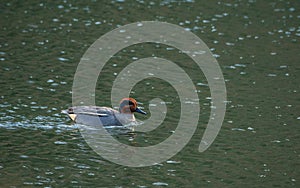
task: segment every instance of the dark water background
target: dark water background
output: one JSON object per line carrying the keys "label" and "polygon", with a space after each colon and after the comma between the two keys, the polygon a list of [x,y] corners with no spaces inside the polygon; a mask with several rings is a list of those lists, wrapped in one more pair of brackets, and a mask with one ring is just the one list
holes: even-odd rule
{"label": "dark water background", "polygon": [[[0,187],[156,187],[160,186],[179,187],[298,187],[300,174],[299,167],[300,98],[299,93],[300,53],[300,1],[282,1],[278,0],[260,1],[251,0],[221,1],[166,0],[162,1],[122,0],[112,1],[6,1],[0,3],[0,27]],[[218,60],[226,80],[228,102],[226,115],[221,131],[211,147],[203,153],[199,153],[197,149],[209,116],[210,95],[205,79],[189,58],[165,46],[148,44],[130,47],[116,55],[107,64],[102,78],[97,87],[97,105],[110,106],[110,87],[115,76],[127,64],[139,58],[151,56],[153,54],[175,61],[191,75],[199,92],[201,111],[198,129],[189,144],[180,152],[168,161],[150,167],[130,168],[114,164],[103,159],[89,148],[78,130],[60,111],[71,105],[71,94],[73,77],[81,57],[90,45],[102,35],[120,26],[134,22],[147,20],[168,22],[179,25],[193,32],[207,44]],[[120,135],[119,140],[133,146],[151,145],[163,140],[176,128],[179,104],[176,91],[166,83],[153,79],[138,84],[133,90],[133,97],[142,102],[147,112],[149,99],[159,97],[168,102],[168,115],[163,125],[157,130],[148,134],[137,134],[133,140],[130,135]]]}

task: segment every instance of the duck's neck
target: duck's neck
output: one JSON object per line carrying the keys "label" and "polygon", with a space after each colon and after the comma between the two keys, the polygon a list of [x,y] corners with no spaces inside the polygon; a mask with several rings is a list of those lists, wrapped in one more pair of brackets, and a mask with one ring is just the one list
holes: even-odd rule
{"label": "duck's neck", "polygon": [[129,106],[123,106],[123,108],[120,107],[119,110],[120,114],[119,114],[121,118],[122,118],[126,121],[131,121],[129,122],[134,121],[136,120],[134,115]]}
{"label": "duck's neck", "polygon": [[134,122],[136,121],[135,117],[133,113],[127,114],[129,113],[119,113],[114,115],[116,116],[116,117],[121,124],[125,125],[129,123]]}

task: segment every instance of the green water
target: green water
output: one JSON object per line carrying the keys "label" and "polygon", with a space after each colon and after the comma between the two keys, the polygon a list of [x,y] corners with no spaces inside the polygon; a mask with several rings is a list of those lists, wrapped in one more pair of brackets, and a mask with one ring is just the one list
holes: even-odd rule
{"label": "green water", "polygon": [[[294,1],[216,1],[143,1],[139,0],[109,1],[2,1],[0,7],[1,16],[0,53],[0,187],[204,187],[299,187],[299,167],[300,91],[299,79],[300,42],[300,1]],[[102,35],[120,26],[135,22],[148,20],[167,22],[179,25],[190,30],[204,41],[216,56],[225,77],[228,101],[226,115],[221,131],[209,149],[202,153],[198,153],[198,146],[208,121],[210,110],[210,98],[209,88],[201,83],[207,83],[203,74],[188,57],[163,45],[148,44],[130,47],[114,56],[107,64],[97,86],[96,97],[98,105],[110,106],[110,89],[116,74],[125,66],[136,59],[155,55],[177,62],[193,79],[200,99],[201,111],[198,127],[195,134],[185,148],[168,161],[150,167],[132,168],[117,165],[105,160],[97,154],[86,144],[79,131],[60,111],[72,104],[72,81],[80,58],[91,44]],[[167,138],[176,127],[178,120],[180,105],[176,92],[169,84],[157,79],[150,79],[139,83],[133,90],[132,96],[142,103],[147,112],[149,100],[158,97],[168,102],[168,114],[163,124],[156,130],[149,133],[117,136],[121,142],[134,146],[146,146],[155,144]],[[137,116],[141,121],[148,117]]]}

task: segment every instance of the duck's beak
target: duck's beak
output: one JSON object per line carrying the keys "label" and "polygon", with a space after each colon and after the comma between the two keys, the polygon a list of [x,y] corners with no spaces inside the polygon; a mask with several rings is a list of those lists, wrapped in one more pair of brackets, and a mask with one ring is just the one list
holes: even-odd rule
{"label": "duck's beak", "polygon": [[137,107],[135,112],[140,113],[145,115],[148,114],[144,111],[138,108]]}

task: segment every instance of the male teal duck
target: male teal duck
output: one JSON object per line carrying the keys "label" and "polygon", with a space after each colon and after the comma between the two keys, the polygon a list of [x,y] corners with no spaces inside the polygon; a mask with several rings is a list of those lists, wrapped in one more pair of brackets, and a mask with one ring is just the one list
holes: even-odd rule
{"label": "male teal duck", "polygon": [[[137,106],[137,102],[135,99],[131,98],[123,98],[120,102],[120,104],[119,111],[113,109],[108,107],[88,106],[79,106],[71,107],[66,110],[62,111],[64,113],[68,115],[70,119],[76,123],[87,125],[92,124],[92,125],[99,124],[105,126],[119,126],[126,125],[131,123],[136,122],[135,115],[134,117],[134,112],[140,113],[146,115],[144,114],[148,114],[142,110]],[[96,118],[98,117],[99,119]]]}

